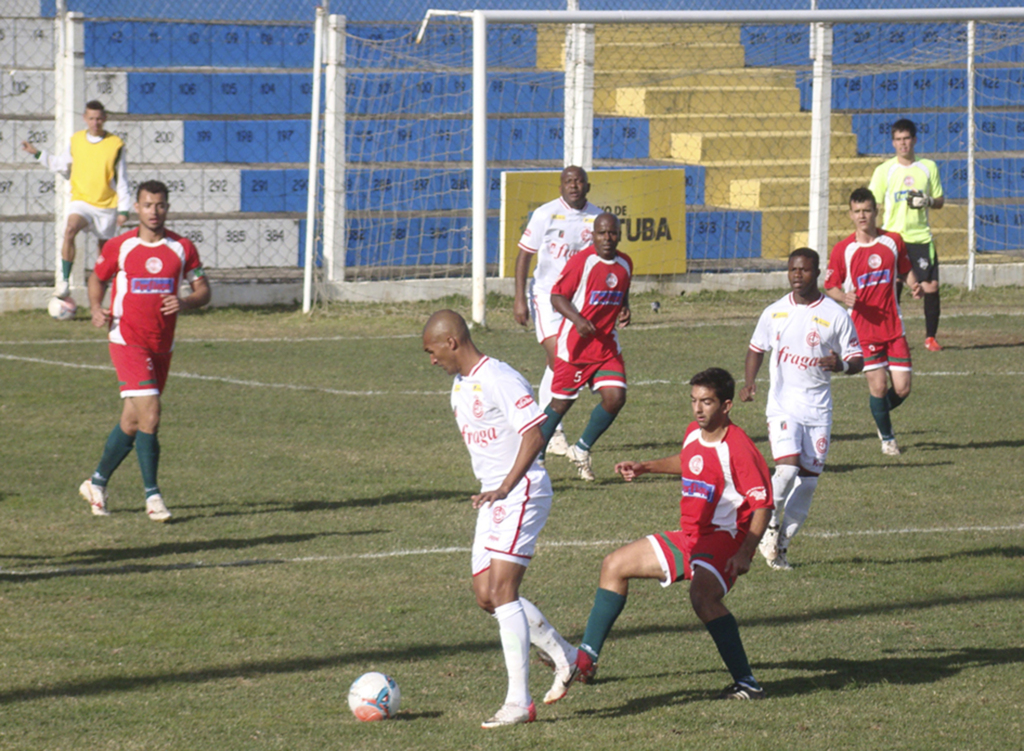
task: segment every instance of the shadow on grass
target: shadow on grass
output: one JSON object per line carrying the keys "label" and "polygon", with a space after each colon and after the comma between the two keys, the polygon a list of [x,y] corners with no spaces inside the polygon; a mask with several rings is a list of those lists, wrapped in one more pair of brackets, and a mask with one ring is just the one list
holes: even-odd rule
{"label": "shadow on grass", "polygon": [[[145,675],[108,677],[70,681],[56,685],[15,688],[0,691],[0,705],[70,696],[95,696],[130,692],[167,685],[199,684],[222,680],[299,673],[311,673],[353,665],[361,666],[382,661],[410,661],[447,658],[472,653],[497,652],[494,640],[451,644],[423,644],[395,650],[369,650],[345,654],[258,661]],[[880,656],[867,660],[833,658],[812,661],[756,662],[755,668],[811,672],[817,675],[786,679],[766,686],[771,696],[790,696],[883,683],[920,684],[944,679],[966,668],[1024,663],[1024,647],[1000,649],[966,648],[952,652],[936,650],[923,657]],[[926,600],[824,609],[814,612],[745,620],[740,625],[778,626],[819,621],[827,623],[848,617],[931,609],[939,607],[1024,599],[1024,592],[1012,591],[970,596],[955,596]],[[663,705],[714,698],[723,686],[671,692],[632,701],[618,707],[580,713],[602,716],[620,716],[637,714]],[[630,638],[655,633],[705,632],[699,621],[685,625],[674,623],[638,629],[620,629],[615,632],[617,638]],[[707,649],[714,649],[709,639]]]}
{"label": "shadow on grass", "polygon": [[468,501],[471,495],[477,492],[475,488],[467,488],[463,490],[451,491],[413,491],[361,498],[299,501],[269,500],[246,505],[221,503],[192,505],[188,509],[221,509],[229,505],[236,507],[232,510],[215,511],[209,514],[197,515],[193,518],[244,516],[260,514],[310,512],[358,508],[372,508],[402,503],[418,503],[436,501]]}
{"label": "shadow on grass", "polygon": [[[844,559],[829,559],[826,565],[856,565],[865,564],[873,567],[878,566],[899,565],[929,563],[939,563],[968,558],[995,558],[1024,559],[1024,547],[1017,546],[1009,547],[992,547],[974,550],[969,550],[948,554],[924,556],[914,558],[882,559],[875,557],[865,557],[855,556]],[[819,565],[816,563],[809,563],[808,567]]]}
{"label": "shadow on grass", "polygon": [[[1008,342],[990,343],[970,345],[943,345],[943,350],[957,350],[966,351],[1013,348],[1024,347],[1024,342],[1018,341],[1013,342]],[[997,372],[992,375],[998,375]]]}
{"label": "shadow on grass", "polygon": [[951,461],[925,462],[917,462],[901,460],[892,461],[880,458],[877,463],[863,464],[826,464],[825,474],[838,474],[867,469],[873,470],[895,468],[910,470],[931,467],[949,466],[955,463]]}
{"label": "shadow on grass", "polygon": [[924,451],[947,450],[985,449],[1000,448],[1019,448],[1024,447],[1024,440],[999,440],[995,441],[981,442],[972,441],[965,443],[924,442],[916,444],[916,448]]}

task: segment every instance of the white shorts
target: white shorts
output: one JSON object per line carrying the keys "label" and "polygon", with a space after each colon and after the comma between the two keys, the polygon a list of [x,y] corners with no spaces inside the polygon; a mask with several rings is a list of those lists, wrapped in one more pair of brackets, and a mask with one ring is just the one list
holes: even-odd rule
{"label": "white shorts", "polygon": [[486,571],[494,558],[527,566],[533,555],[537,538],[545,525],[552,506],[552,487],[546,471],[531,470],[507,498],[479,509],[472,551],[472,573],[474,577]]}
{"label": "white shorts", "polygon": [[117,221],[118,212],[116,208],[109,209],[96,207],[83,201],[72,201],[69,205],[69,215],[73,214],[81,216],[87,221],[89,231],[102,241],[108,240],[114,237],[118,232]]}
{"label": "white shorts", "polygon": [[535,287],[531,287],[530,302],[531,316],[533,317],[538,342],[542,342],[547,339],[558,335],[559,328],[563,319],[562,315],[554,310],[551,305],[550,294],[537,293]]}
{"label": "white shorts", "polygon": [[830,446],[830,426],[808,426],[801,424],[790,418],[773,418],[768,420],[768,433],[773,457],[776,462],[781,458],[797,456],[800,467],[817,475],[823,471]]}

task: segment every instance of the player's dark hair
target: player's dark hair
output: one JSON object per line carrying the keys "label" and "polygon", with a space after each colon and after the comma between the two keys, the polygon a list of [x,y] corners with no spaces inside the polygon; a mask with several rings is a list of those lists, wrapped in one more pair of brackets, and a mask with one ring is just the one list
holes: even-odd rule
{"label": "player's dark hair", "polygon": [[870,189],[865,187],[861,187],[853,191],[850,196],[849,202],[851,206],[854,203],[870,202],[873,207],[877,209],[877,202],[874,195]]}
{"label": "player's dark hair", "polygon": [[165,183],[157,180],[148,180],[138,185],[136,196],[136,200],[138,201],[143,191],[153,194],[162,194],[165,202],[168,200],[169,191]]}
{"label": "player's dark hair", "polygon": [[86,103],[85,108],[87,110],[99,111],[105,113],[105,107],[100,101],[96,100],[91,100]]}
{"label": "player's dark hair", "polygon": [[914,122],[908,119],[903,118],[896,121],[891,127],[891,135],[894,137],[897,132],[907,132],[912,138],[916,138],[917,131]]}
{"label": "player's dark hair", "polygon": [[729,372],[721,368],[712,367],[698,373],[691,378],[689,385],[694,386],[708,388],[715,392],[717,398],[722,402],[734,400],[735,391],[735,381]]}
{"label": "player's dark hair", "polygon": [[795,250],[790,254],[789,259],[791,259],[798,256],[807,258],[812,262],[814,270],[820,271],[820,257],[818,253],[812,249],[806,247],[802,247]]}

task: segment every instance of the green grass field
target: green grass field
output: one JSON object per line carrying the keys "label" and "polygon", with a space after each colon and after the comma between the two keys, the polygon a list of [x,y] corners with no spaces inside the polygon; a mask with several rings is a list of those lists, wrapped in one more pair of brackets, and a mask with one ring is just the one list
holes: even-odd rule
{"label": "green grass field", "polygon": [[[760,558],[727,599],[769,700],[755,704],[710,700],[730,681],[709,637],[690,609],[685,588],[639,581],[602,655],[600,680],[539,711],[536,724],[485,733],[477,727],[504,699],[505,676],[495,622],[476,608],[469,586],[469,552],[474,516],[467,497],[478,490],[447,403],[451,380],[423,354],[419,334],[430,311],[448,305],[466,312],[465,299],[432,304],[339,306],[308,319],[290,310],[214,310],[184,316],[163,409],[161,483],[174,523],[156,525],[145,518],[138,465],[131,455],[110,483],[112,517],[92,518],[76,487],[93,469],[120,407],[103,335],[83,319],[57,325],[42,312],[0,315],[0,418],[4,480],[0,488],[0,749],[663,749],[1021,749],[1024,732],[1024,551],[1021,497],[1024,438],[1024,291],[943,292],[942,354],[924,351],[920,302],[906,306],[915,369],[913,395],[893,416],[904,456],[881,456],[862,377],[836,378],[834,444],[809,520],[790,552],[793,572],[772,572]],[[739,377],[755,318],[777,293],[715,294],[660,299],[661,313],[650,311],[651,295],[634,298],[635,325],[622,334],[631,385],[629,404],[595,450],[596,483],[584,484],[562,458],[549,459],[557,501],[522,589],[570,640],[579,641],[592,600],[602,557],[620,544],[678,522],[678,480],[654,477],[628,485],[612,476],[614,461],[674,454],[689,416],[687,379],[700,368],[722,365]],[[513,324],[510,301],[496,298],[476,343],[538,383],[544,361],[532,334]],[[403,691],[402,712],[393,723],[358,724],[345,703],[348,685],[368,669],[391,673]],[[737,404],[732,416],[767,451],[763,386],[757,404]],[[568,433],[577,435],[594,400],[586,395],[566,420]],[[534,661],[530,685],[537,701],[549,687],[550,671]]]}

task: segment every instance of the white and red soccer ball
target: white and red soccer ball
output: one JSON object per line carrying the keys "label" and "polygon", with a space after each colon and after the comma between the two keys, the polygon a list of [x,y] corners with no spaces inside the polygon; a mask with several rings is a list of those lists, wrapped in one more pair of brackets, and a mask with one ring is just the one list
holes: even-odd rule
{"label": "white and red soccer ball", "polygon": [[392,719],[399,710],[401,695],[398,685],[391,677],[379,672],[368,672],[356,679],[350,687],[348,697],[349,706],[358,720],[366,722]]}
{"label": "white and red soccer ball", "polygon": [[75,316],[77,309],[77,305],[74,300],[70,297],[63,299],[53,296],[48,303],[48,311],[50,316],[57,321],[66,321],[71,320]]}

